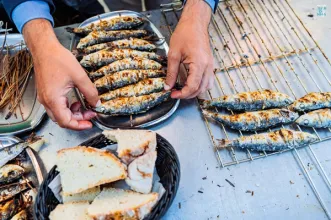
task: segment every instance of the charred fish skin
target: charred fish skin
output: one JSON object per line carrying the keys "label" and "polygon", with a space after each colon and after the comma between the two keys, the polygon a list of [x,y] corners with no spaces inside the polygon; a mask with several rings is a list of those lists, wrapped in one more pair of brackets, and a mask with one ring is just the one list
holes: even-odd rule
{"label": "charred fish skin", "polygon": [[312,92],[302,97],[294,102],[294,103],[289,107],[295,111],[299,111],[299,112],[315,110],[325,108],[330,108],[331,106],[331,92]]}
{"label": "charred fish skin", "polygon": [[19,209],[19,203],[20,203],[18,198],[14,198],[2,204],[0,204],[0,220],[8,220],[16,214]]}
{"label": "charred fish skin", "polygon": [[99,96],[101,101],[103,102],[111,100],[116,98],[123,97],[130,97],[146,95],[153,93],[160,92],[164,89],[165,79],[163,78],[150,78],[141,81],[136,84],[131,85],[108,92]]}
{"label": "charred fish skin", "polygon": [[321,110],[316,110],[303,115],[299,117],[296,121],[297,124],[302,126],[316,128],[330,128],[331,126],[331,109],[319,109]]}
{"label": "charred fish skin", "polygon": [[294,100],[286,94],[270,90],[258,90],[260,91],[245,92],[227,96],[224,96],[210,100],[202,100],[201,103],[202,108],[207,108],[214,107],[225,108],[229,110],[240,111],[251,111],[267,109],[274,108],[279,108],[287,106],[293,103]]}
{"label": "charred fish skin", "polygon": [[137,27],[143,24],[144,22],[143,18],[139,17],[127,16],[120,16],[111,19],[105,20],[101,20],[97,23],[93,23],[85,27],[69,28],[65,28],[68,32],[82,35],[86,35],[93,31],[104,31],[119,30],[132,29]]}
{"label": "charred fish skin", "polygon": [[95,78],[108,75],[117,72],[124,70],[134,69],[136,70],[140,69],[145,70],[149,69],[152,70],[161,70],[163,66],[159,63],[155,61],[146,59],[142,59],[134,58],[135,59],[128,58],[124,58],[126,59],[119,60],[114,62],[95,71],[94,72],[90,72],[89,75],[91,78]]}
{"label": "charred fish skin", "polygon": [[225,115],[214,112],[207,110],[203,110],[204,115],[213,119],[231,128],[236,130],[247,131],[253,131],[262,130],[284,124],[290,123],[296,120],[299,116],[298,114],[289,110],[285,109],[272,109],[268,110],[259,111],[251,112],[246,112],[241,114],[231,115]]}
{"label": "charred fish skin", "polygon": [[100,107],[98,107],[95,109],[97,112],[115,116],[118,115],[129,115],[143,113],[161,103],[165,101],[170,97],[171,91],[162,91],[164,92],[155,93],[147,95],[145,95],[137,97],[130,97],[118,98],[102,103]]}
{"label": "charred fish skin", "polygon": [[141,38],[154,35],[145,30],[122,30],[120,31],[93,31],[90,33],[85,37],[81,39],[80,40],[77,46],[78,49],[82,49],[93,45],[102,43],[109,42],[122,39],[126,39],[131,37],[136,38]]}
{"label": "charred fish skin", "polygon": [[282,129],[268,133],[256,134],[248,136],[243,136],[237,139],[228,141],[229,140],[221,140],[219,146],[220,148],[231,147],[246,149],[254,151],[265,151],[269,152],[280,151],[299,147],[307,145],[312,143],[318,140],[318,137],[309,133],[305,132],[289,130],[285,129]]}
{"label": "charred fish skin", "polygon": [[161,63],[166,63],[166,58],[159,55],[153,52],[145,52],[129,49],[117,49],[111,50],[106,49],[84,56],[80,62],[81,65],[87,68],[92,67],[100,67],[102,66],[107,65],[115,61],[124,59],[125,58],[133,58],[148,59],[157,61]]}
{"label": "charred fish skin", "polygon": [[21,166],[11,164],[7,164],[0,168],[0,184],[13,182],[15,180],[19,178],[23,175],[25,171],[24,168],[20,167]]}
{"label": "charred fish skin", "polygon": [[100,93],[104,90],[108,90],[107,91],[116,89],[125,86],[136,83],[142,80],[149,78],[154,78],[165,77],[166,75],[165,71],[161,70],[132,70],[128,69],[130,70],[125,70],[117,72],[111,75],[108,75],[96,80],[94,83],[95,86]]}
{"label": "charred fish skin", "polygon": [[23,210],[21,211],[11,218],[11,220],[28,220],[28,215],[26,210]]}
{"label": "charred fish skin", "polygon": [[81,50],[80,52],[87,55],[104,49],[132,49],[142,51],[147,51],[151,52],[156,50],[156,46],[148,41],[142,39],[134,38],[128,38],[130,39],[125,39],[104,43],[89,46]]}
{"label": "charred fish skin", "polygon": [[26,180],[16,183],[8,184],[0,187],[0,203],[1,203],[7,200],[12,198],[16,195],[29,188],[29,187]]}

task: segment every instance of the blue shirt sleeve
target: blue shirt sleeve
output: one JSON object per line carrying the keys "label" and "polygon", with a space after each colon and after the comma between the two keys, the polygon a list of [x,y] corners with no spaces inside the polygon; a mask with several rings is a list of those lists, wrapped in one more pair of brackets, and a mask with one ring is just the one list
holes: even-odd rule
{"label": "blue shirt sleeve", "polygon": [[[204,0],[211,8],[214,13],[215,13],[215,12],[217,8],[217,6],[219,2],[219,0]],[[187,0],[184,0],[184,4],[185,4]]]}
{"label": "blue shirt sleeve", "polygon": [[54,22],[50,12],[50,8],[47,2],[43,1],[34,0],[32,1],[27,1],[22,3],[15,7],[15,8],[12,13],[12,19],[14,22],[18,30],[21,32],[25,24],[29,21],[35,19],[41,18],[46,19],[51,22],[52,25],[54,25]]}

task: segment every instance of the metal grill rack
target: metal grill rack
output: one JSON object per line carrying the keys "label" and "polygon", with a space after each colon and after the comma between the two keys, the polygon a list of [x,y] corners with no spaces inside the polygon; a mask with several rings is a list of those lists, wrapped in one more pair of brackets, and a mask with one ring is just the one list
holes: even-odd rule
{"label": "metal grill rack", "polygon": [[[227,0],[221,2],[212,18],[209,30],[210,38],[215,60],[215,86],[206,96],[201,98],[210,99],[215,97],[247,91],[252,91],[260,89],[269,89],[286,93],[297,99],[310,92],[330,91],[331,80],[331,62],[322,49],[291,6],[288,0]],[[311,187],[329,219],[331,219],[330,213],[313,178],[304,164],[301,154],[300,149],[289,149],[284,151],[271,153],[258,153],[233,149],[217,149],[217,139],[232,139],[242,135],[247,135],[252,133],[234,131],[220,124],[213,123],[204,117],[205,123],[218,160],[222,167],[233,165],[291,151],[304,172]],[[310,154],[318,169],[319,173],[331,193],[331,184],[330,179],[311,145],[305,147]],[[290,129],[310,132],[316,135],[319,139],[317,143],[331,139],[331,129],[314,129],[302,128],[296,125],[288,125]],[[179,11],[183,8],[177,7],[172,4],[167,4],[161,11],[171,36],[173,31],[169,21],[174,14],[179,21]],[[229,112],[224,111],[227,115]]]}

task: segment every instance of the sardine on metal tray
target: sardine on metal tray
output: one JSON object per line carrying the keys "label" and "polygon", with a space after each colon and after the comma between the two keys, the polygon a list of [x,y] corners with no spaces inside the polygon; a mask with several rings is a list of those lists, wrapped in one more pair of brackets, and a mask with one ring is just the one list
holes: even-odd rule
{"label": "sardine on metal tray", "polygon": [[279,108],[287,106],[291,104],[294,100],[286,94],[270,90],[260,90],[256,91],[250,92],[245,92],[232,95],[218,97],[211,100],[202,100],[200,101],[202,108],[218,107],[236,111],[250,111],[266,109],[273,108]]}
{"label": "sardine on metal tray", "polygon": [[89,54],[105,49],[132,49],[142,51],[152,51],[156,50],[156,46],[148,41],[142,39],[136,38],[128,38],[130,39],[126,39],[118,40],[110,42],[98,44],[81,49],[78,53],[85,55]]}
{"label": "sardine on metal tray", "polygon": [[30,184],[31,186],[31,183],[28,184],[28,180],[27,179],[21,180],[17,182],[4,185],[1,185],[0,188],[0,203],[12,198],[18,194],[30,188],[29,185]]}
{"label": "sardine on metal tray", "polygon": [[303,115],[299,117],[296,121],[296,123],[302,126],[317,128],[330,128],[331,126],[331,109],[319,109],[321,110],[316,110]]}
{"label": "sardine on metal tray", "polygon": [[97,44],[114,41],[116,40],[132,38],[142,38],[148,40],[153,40],[153,38],[157,38],[155,34],[146,30],[121,30],[117,31],[93,31],[90,33],[85,37],[81,39],[80,40],[77,46],[77,49],[81,49]]}
{"label": "sardine on metal tray", "polygon": [[306,132],[296,131],[285,129],[279,129],[281,130],[274,131],[267,133],[256,134],[247,136],[242,136],[236,139],[232,140],[223,140],[225,139],[219,141],[219,148],[223,148],[232,147],[251,150],[254,151],[266,151],[270,152],[296,148],[310,144],[318,140],[317,136]]}
{"label": "sardine on metal tray", "polygon": [[21,166],[11,164],[7,164],[0,168],[0,184],[8,183],[12,182],[17,179],[21,177],[24,173],[25,172],[24,168],[20,167]]}
{"label": "sardine on metal tray", "polygon": [[95,109],[98,112],[113,115],[128,115],[142,113],[147,111],[148,110],[165,101],[170,97],[171,91],[162,91],[164,92],[154,93],[152,94],[135,97],[130,97],[118,98],[102,103],[101,106]]}
{"label": "sardine on metal tray", "polygon": [[203,110],[204,115],[213,119],[233,129],[244,131],[252,131],[261,130],[295,121],[299,116],[297,113],[290,111],[286,109],[269,109],[271,110],[266,110],[251,112],[247,112],[239,114],[229,115],[222,114],[209,110]]}
{"label": "sardine on metal tray", "polygon": [[124,59],[125,58],[137,58],[154,60],[159,62],[163,64],[166,64],[166,58],[159,55],[153,52],[145,52],[136,50],[128,49],[117,49],[109,50],[111,49],[106,49],[84,56],[80,62],[80,64],[84,67],[88,68],[95,67],[100,67],[111,63],[115,61]]}
{"label": "sardine on metal tray", "polygon": [[98,90],[99,91],[105,90],[107,91],[112,90],[128,85],[133,84],[145,79],[152,78],[165,77],[166,75],[165,71],[161,70],[122,70],[124,71],[117,72],[110,75],[107,75],[95,81],[94,84]]}
{"label": "sardine on metal tray", "polygon": [[137,96],[146,95],[157,92],[161,92],[164,88],[165,80],[164,78],[154,78],[150,79],[146,79],[141,81],[136,84],[130,85],[111,91],[110,91],[99,96],[102,102],[108,101],[116,98],[123,97],[132,97]]}
{"label": "sardine on metal tray", "polygon": [[124,70],[134,69],[138,69],[147,70],[147,69],[154,70],[158,70],[162,69],[162,65],[159,63],[155,61],[147,59],[143,59],[135,58],[134,59],[128,58],[124,58],[126,59],[119,60],[112,63],[97,70],[93,72],[90,72],[89,75],[91,78],[95,78],[108,75],[117,72]]}
{"label": "sardine on metal tray", "polygon": [[20,199],[18,198],[14,198],[12,199],[0,204],[0,220],[9,220],[19,211],[20,205]]}
{"label": "sardine on metal tray", "polygon": [[93,31],[102,31],[119,30],[132,29],[137,27],[143,24],[144,22],[143,18],[139,17],[129,16],[118,16],[120,17],[116,17],[109,19],[100,19],[98,22],[92,23],[85,27],[81,27],[73,28],[70,27],[66,28],[67,31],[73,33],[82,35],[86,35]]}
{"label": "sardine on metal tray", "polygon": [[319,93],[317,92],[313,92],[306,95],[295,101],[294,102],[290,107],[290,109],[292,109],[295,111],[299,111],[299,112],[315,110],[325,108],[330,108],[331,106],[331,92],[323,92]]}

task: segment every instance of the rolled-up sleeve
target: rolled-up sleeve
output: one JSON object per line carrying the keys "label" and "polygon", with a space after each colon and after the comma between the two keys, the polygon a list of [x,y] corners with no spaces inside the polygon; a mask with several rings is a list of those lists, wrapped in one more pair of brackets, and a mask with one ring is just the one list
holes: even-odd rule
{"label": "rolled-up sleeve", "polygon": [[[219,2],[219,0],[204,0],[211,8],[214,13],[215,13],[215,12],[217,8],[217,6]],[[185,4],[187,0],[184,0],[184,4]]]}
{"label": "rolled-up sleeve", "polygon": [[50,8],[47,2],[43,1],[27,1],[20,4],[14,8],[11,15],[12,19],[16,26],[21,33],[24,26],[27,22],[32,20],[41,18],[45,19],[49,21],[54,25],[54,22],[50,12]]}

